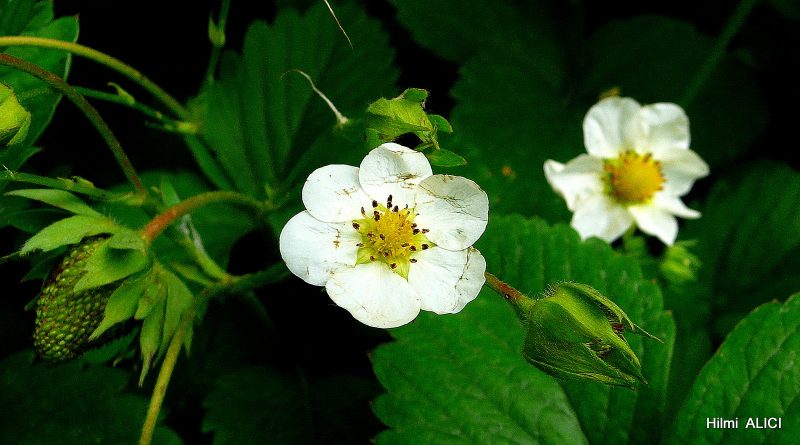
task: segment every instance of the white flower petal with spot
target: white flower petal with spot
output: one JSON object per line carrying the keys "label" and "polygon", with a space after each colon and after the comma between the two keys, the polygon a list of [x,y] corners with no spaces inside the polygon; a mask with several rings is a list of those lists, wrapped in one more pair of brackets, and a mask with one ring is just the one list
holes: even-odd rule
{"label": "white flower petal with spot", "polygon": [[457,313],[476,297],[485,282],[486,261],[479,251],[473,248],[455,251],[435,247],[419,253],[414,256],[417,261],[410,270],[408,279],[409,283],[419,296],[422,309],[440,314]]}
{"label": "white flower petal with spot", "polygon": [[[700,213],[687,207],[680,198],[689,192],[695,181],[709,174],[709,166],[690,147],[689,119],[681,107],[670,103],[660,103],[642,106],[631,98],[612,97],[601,100],[588,111],[583,124],[585,146],[588,154],[579,156],[565,164],[550,160],[544,163],[544,172],[547,180],[555,192],[564,198],[569,209],[573,212],[572,225],[584,239],[595,236],[610,242],[620,237],[634,224],[645,233],[656,236],[664,243],[670,245],[676,240],[678,228],[676,217],[698,218]],[[605,167],[614,169],[622,153],[635,152],[634,156],[647,156],[658,166],[663,182],[653,196],[638,203],[626,202],[615,194]]]}
{"label": "white flower petal with spot", "polygon": [[302,199],[305,207],[314,218],[328,222],[350,222],[361,217],[360,211],[361,207],[369,208],[371,200],[361,189],[358,176],[359,168],[346,165],[329,165],[315,170],[308,178],[302,190]]}
{"label": "white flower petal with spot", "polygon": [[385,143],[374,149],[364,158],[360,166],[359,178],[362,189],[373,199],[384,204],[390,194],[393,199],[393,203],[402,207],[406,205],[413,207],[417,186],[422,180],[433,174],[430,164],[424,154],[395,143]]}
{"label": "white flower petal with spot", "polygon": [[428,229],[427,237],[438,246],[451,250],[462,250],[474,244],[484,231],[488,221],[488,196],[475,182],[462,177],[447,175],[434,175],[427,178],[420,183],[418,189],[415,210],[418,216],[415,221],[420,228]]}
{"label": "white flower petal with spot", "polygon": [[326,283],[326,290],[332,300],[339,306],[347,310],[359,321],[367,325],[380,328],[391,328],[407,324],[417,316],[420,310],[420,303],[418,295],[414,292],[408,282],[399,275],[391,271],[385,263],[379,262],[372,262],[339,271]]}
{"label": "white flower petal with spot", "polygon": [[310,284],[320,286],[325,284],[336,271],[345,268],[351,268],[355,265],[358,247],[355,245],[361,240],[360,236],[352,227],[350,223],[328,223],[317,220],[307,210],[291,218],[281,232],[279,240],[279,246],[282,258],[291,272]]}

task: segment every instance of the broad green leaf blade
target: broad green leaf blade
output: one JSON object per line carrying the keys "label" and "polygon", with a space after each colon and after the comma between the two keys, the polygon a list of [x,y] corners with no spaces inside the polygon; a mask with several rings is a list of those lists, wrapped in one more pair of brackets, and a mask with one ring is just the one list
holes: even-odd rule
{"label": "broad green leaf blade", "polygon": [[[324,163],[326,159],[302,157],[315,142],[330,135],[336,121],[333,114],[321,98],[314,93],[305,78],[290,71],[297,69],[307,74],[343,114],[351,118],[363,115],[365,105],[376,98],[393,93],[397,72],[391,65],[392,55],[386,37],[377,23],[351,4],[337,6],[337,15],[353,41],[354,51],[341,38],[340,31],[324,4],[318,2],[302,16],[290,9],[280,13],[272,25],[257,21],[252,24],[245,37],[242,55],[228,51],[223,57],[219,79],[206,90],[208,105],[203,119],[202,134],[214,150],[223,167],[238,189],[251,195],[266,197],[267,189],[285,189],[291,184],[284,184],[287,177],[301,177]],[[364,143],[355,143],[346,151],[359,153]],[[341,163],[343,153],[336,152]]]}
{"label": "broad green leaf blade", "polygon": [[486,289],[458,315],[437,317],[424,312],[414,324],[391,331],[397,342],[377,348],[372,357],[376,373],[389,392],[376,401],[376,412],[392,429],[379,436],[379,443],[425,443],[448,440],[454,443],[634,443],[655,439],[662,429],[661,418],[666,402],[666,387],[674,330],[672,319],[662,310],[661,295],[656,286],[644,279],[635,261],[617,254],[606,244],[597,240],[582,242],[571,228],[563,226],[550,227],[540,221],[516,217],[494,216],[479,244],[491,271],[510,284],[531,295],[537,295],[554,281],[572,280],[590,285],[617,303],[638,325],[664,340],[664,344],[628,334],[626,338],[643,364],[643,374],[650,383],[635,392],[594,383],[556,381],[526,363],[521,354],[523,334],[519,321],[503,299]]}
{"label": "broad green leaf blade", "polygon": [[[796,365],[796,358],[800,351],[800,335],[797,328],[800,321],[800,294],[795,294],[782,305],[775,302],[766,304],[756,309],[738,324],[699,374],[690,394],[677,417],[673,434],[666,443],[671,444],[785,444],[796,443],[800,430],[798,397],[800,393],[800,369]],[[749,418],[759,418],[762,426],[765,418],[782,418],[782,429],[745,428]],[[707,428],[707,421],[714,418],[739,419],[738,429]]]}
{"label": "broad green leaf blade", "polygon": [[121,229],[116,223],[107,218],[81,215],[76,215],[71,217],[60,220],[46,227],[25,242],[21,250],[24,254],[36,251],[48,252],[59,247],[79,243],[83,238],[104,233],[113,233]]}
{"label": "broad green leaf blade", "polygon": [[[20,445],[69,445],[91,443],[114,444],[131,444],[137,442],[148,404],[146,397],[123,392],[128,383],[128,375],[124,370],[95,366],[86,366],[79,362],[50,367],[41,364],[31,365],[32,353],[23,352],[11,356],[0,362],[0,406],[6,407],[0,417],[0,443]],[[162,426],[158,426],[153,443],[161,445],[177,445],[182,443],[176,433]]]}
{"label": "broad green leaf blade", "polygon": [[269,367],[255,367],[242,369],[220,377],[204,404],[208,411],[203,422],[203,431],[214,433],[214,445],[236,445],[273,443],[286,445],[318,443],[333,444],[361,444],[363,439],[356,433],[374,421],[370,415],[368,402],[379,390],[372,381],[350,376],[330,376],[323,378],[312,378],[300,373],[285,373]]}
{"label": "broad green leaf blade", "polygon": [[71,193],[62,190],[48,189],[21,189],[6,193],[6,195],[20,197],[43,202],[79,215],[93,216],[98,217],[102,216],[101,214],[87,205],[81,200]]}
{"label": "broad green leaf blade", "polygon": [[120,250],[110,248],[107,241],[98,247],[96,251],[86,260],[86,274],[75,284],[74,292],[78,292],[89,289],[94,288],[117,281],[142,270],[149,264],[149,259],[146,255],[139,251],[131,250]]}
{"label": "broad green leaf blade", "polygon": [[[53,3],[49,1],[34,2],[29,0],[2,0],[0,6],[0,35],[20,35],[50,38],[72,42],[76,41],[78,36],[78,22],[76,17],[65,17],[54,20]],[[33,116],[32,122],[26,141],[29,145],[34,143],[45,129],[53,114],[60,97],[49,89],[45,83],[25,73],[6,66],[0,66],[0,81],[12,87],[20,99],[21,103]],[[9,48],[0,48],[2,52],[31,62],[63,78],[68,74],[71,57],[69,53],[60,50],[31,47],[13,47]]]}
{"label": "broad green leaf blade", "polygon": [[673,102],[685,106],[690,120],[692,149],[713,167],[744,152],[766,126],[766,105],[755,81],[743,64],[729,55],[724,56],[722,61],[689,104],[683,103],[690,85],[698,71],[710,54],[714,39],[699,33],[690,23],[656,16],[646,16],[609,23],[592,36],[588,44],[590,49],[585,81],[580,85],[587,97],[594,97],[601,92],[613,87],[619,87],[623,96],[633,97],[642,103]]}

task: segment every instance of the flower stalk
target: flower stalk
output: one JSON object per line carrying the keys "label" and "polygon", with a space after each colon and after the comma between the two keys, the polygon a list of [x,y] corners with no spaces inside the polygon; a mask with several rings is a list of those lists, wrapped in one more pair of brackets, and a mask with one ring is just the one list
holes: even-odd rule
{"label": "flower stalk", "polygon": [[71,100],[85,115],[100,134],[112,152],[127,178],[138,194],[144,197],[148,196],[148,192],[120,143],[110,128],[97,111],[82,95],[58,76],[34,64],[7,54],[0,54],[0,64],[25,72],[41,80]]}

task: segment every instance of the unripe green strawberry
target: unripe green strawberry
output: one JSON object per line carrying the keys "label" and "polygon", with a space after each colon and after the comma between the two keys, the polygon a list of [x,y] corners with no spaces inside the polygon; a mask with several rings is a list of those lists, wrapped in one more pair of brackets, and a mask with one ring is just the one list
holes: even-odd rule
{"label": "unripe green strawberry", "polygon": [[106,335],[89,343],[89,337],[101,322],[108,299],[116,287],[114,283],[100,287],[79,292],[73,292],[74,285],[86,274],[85,263],[107,237],[101,236],[86,239],[68,251],[58,265],[54,267],[48,279],[44,282],[37,303],[34,337],[34,348],[39,358],[47,362],[55,363],[73,359],[87,350],[100,345],[109,339]]}

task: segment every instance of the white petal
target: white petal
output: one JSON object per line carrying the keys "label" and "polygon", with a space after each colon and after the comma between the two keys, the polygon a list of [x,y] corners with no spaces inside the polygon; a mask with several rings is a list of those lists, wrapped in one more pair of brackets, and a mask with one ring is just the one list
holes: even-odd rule
{"label": "white petal", "polygon": [[389,266],[382,262],[377,261],[358,265],[353,268],[343,269],[333,275],[326,285],[326,289],[331,299],[338,305],[347,310],[359,321],[367,325],[380,328],[390,328],[400,326],[410,322],[418,315],[420,308],[419,298],[405,279],[390,270]]}
{"label": "white petal", "polygon": [[605,195],[595,195],[585,200],[581,200],[576,203],[576,209],[571,222],[572,227],[576,229],[583,239],[595,236],[610,243],[621,236],[633,223],[633,219],[625,207],[613,201]]}
{"label": "white petal", "polygon": [[670,195],[660,191],[654,198],[654,205],[659,208],[663,209],[674,215],[684,218],[693,219],[699,218],[702,214],[700,212],[689,208],[685,205],[679,197]]}
{"label": "white petal", "polygon": [[486,227],[488,219],[488,196],[476,183],[463,177],[446,175],[433,175],[420,182],[417,194],[415,211],[418,215],[415,220],[419,227],[430,231],[427,235],[429,239],[441,247],[451,250],[462,250],[472,245],[482,234]]}
{"label": "white petal", "polygon": [[664,189],[675,195],[681,196],[687,193],[698,178],[706,177],[709,173],[709,167],[693,150],[671,150],[662,152],[657,157],[653,156],[661,163],[661,168],[665,178]]}
{"label": "white petal", "polygon": [[393,198],[393,203],[402,207],[406,205],[413,207],[416,187],[421,181],[432,174],[432,169],[424,154],[395,143],[385,143],[371,151],[363,160],[360,166],[359,178],[362,189],[373,199],[379,202],[385,202],[390,194]]}
{"label": "white petal", "polygon": [[636,115],[634,119],[635,123],[632,127],[632,131],[636,133],[634,137],[636,150],[643,153],[652,153],[657,160],[663,152],[688,149],[690,140],[688,117],[680,106],[670,103],[657,103],[643,106]]}
{"label": "white petal", "polygon": [[639,206],[630,206],[629,210],[633,216],[638,227],[644,232],[657,237],[667,245],[672,245],[676,239],[678,228],[677,221],[671,213],[663,209],[660,209],[652,205],[643,205]]}
{"label": "white petal", "polygon": [[588,111],[583,123],[584,143],[588,153],[593,156],[601,158],[615,158],[621,151],[633,149],[630,143],[631,127],[634,123],[633,119],[641,107],[638,102],[630,98],[610,97],[600,101]]}
{"label": "white petal", "polygon": [[603,163],[601,159],[586,155],[580,155],[565,165],[552,160],[545,161],[544,170],[547,181],[556,192],[564,198],[569,209],[574,211],[576,201],[602,192],[603,188],[602,179]]}
{"label": "white petal", "polygon": [[316,219],[327,222],[344,222],[362,218],[360,211],[361,207],[369,208],[371,200],[361,189],[358,176],[359,169],[353,166],[343,165],[327,165],[316,170],[309,176],[302,190],[302,199],[306,208]]}
{"label": "white petal", "polygon": [[420,252],[412,257],[418,261],[410,266],[408,282],[420,297],[422,309],[440,314],[459,312],[478,295],[485,281],[486,262],[478,250],[473,248],[457,251],[451,251],[435,247],[428,250]]}
{"label": "white petal", "polygon": [[330,223],[319,221],[308,212],[304,211],[294,216],[284,227],[280,234],[279,245],[282,258],[291,272],[310,284],[321,286],[327,282],[332,274],[343,268],[352,267],[356,263],[358,247],[355,245],[361,241],[361,237],[352,227],[349,223]]}

